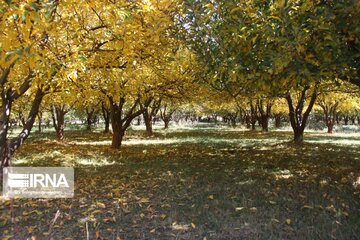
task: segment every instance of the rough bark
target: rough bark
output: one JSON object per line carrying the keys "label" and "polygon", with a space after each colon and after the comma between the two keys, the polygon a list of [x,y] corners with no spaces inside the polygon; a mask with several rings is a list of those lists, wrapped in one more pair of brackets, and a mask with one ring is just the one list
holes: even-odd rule
{"label": "rough bark", "polygon": [[148,111],[147,107],[143,114],[144,122],[145,123],[146,131],[148,135],[152,135],[153,133],[153,127],[152,129],[153,124],[152,119],[153,117],[149,110]]}
{"label": "rough bark", "polygon": [[[124,136],[127,129],[130,125],[133,119],[144,113],[145,109],[141,107],[140,100],[141,99],[137,99],[132,105],[132,106],[125,111],[124,106],[127,100],[121,96],[119,102],[115,102],[111,96],[108,96],[110,103],[110,117],[113,131],[112,144],[112,148],[120,149],[122,142]],[[144,103],[148,105],[148,101]]]}
{"label": "rough bark", "polygon": [[293,130],[294,136],[293,141],[296,143],[301,143],[303,140],[303,136],[309,115],[315,103],[317,96],[317,88],[315,87],[312,93],[310,101],[305,111],[303,112],[305,106],[306,94],[310,87],[306,87],[302,90],[300,98],[299,97],[298,102],[295,106],[292,98],[290,94],[290,93],[286,96],[287,104],[288,102],[289,113],[289,117],[291,125]]}

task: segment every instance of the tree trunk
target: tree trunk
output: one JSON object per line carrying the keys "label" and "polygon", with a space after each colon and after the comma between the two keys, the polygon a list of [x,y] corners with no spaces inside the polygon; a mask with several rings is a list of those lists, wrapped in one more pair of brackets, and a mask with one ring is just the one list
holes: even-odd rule
{"label": "tree trunk", "polygon": [[120,128],[116,129],[113,128],[112,143],[112,147],[116,149],[120,149],[125,132],[125,131]]}
{"label": "tree trunk", "polygon": [[256,128],[257,114],[256,107],[252,104],[254,103],[250,102],[250,114],[251,128],[252,130],[256,130]]}
{"label": "tree trunk", "polygon": [[42,131],[42,117],[43,113],[41,112],[40,112],[37,114],[38,118],[38,132],[41,133]]}
{"label": "tree trunk", "polygon": [[85,109],[86,115],[86,129],[87,131],[91,131],[93,125],[96,125],[97,119],[97,115],[96,110],[95,108],[91,108],[89,109]]}
{"label": "tree trunk", "polygon": [[268,132],[269,129],[268,128],[269,117],[266,115],[262,115],[261,117],[261,121],[262,131],[267,132]]}
{"label": "tree trunk", "polygon": [[299,143],[303,142],[304,129],[303,131],[301,128],[298,128],[294,129],[294,141],[295,143]]}
{"label": "tree trunk", "polygon": [[334,123],[332,122],[330,123],[328,123],[327,128],[328,128],[327,132],[330,134],[334,132],[333,131]]}
{"label": "tree trunk", "polygon": [[68,111],[69,110],[65,110],[65,105],[60,105],[62,106],[53,106],[52,113],[53,124],[56,132],[57,138],[59,141],[63,141],[64,139],[65,120],[65,115]]}
{"label": "tree trunk", "polygon": [[275,128],[280,128],[281,126],[281,115],[277,114],[275,116]]}
{"label": "tree trunk", "polygon": [[[260,117],[259,117],[262,129],[262,131],[267,132],[268,132],[268,124],[271,112],[272,104],[269,102],[266,103],[266,104],[264,104],[262,99],[259,99],[257,104],[258,108],[258,111],[260,115]],[[264,105],[265,105],[265,109],[264,110]]]}
{"label": "tree trunk", "polygon": [[[175,109],[170,109],[167,104],[163,104],[165,105],[160,109],[160,118],[163,120],[164,124],[164,129],[168,129],[169,127],[170,122],[172,119],[172,117],[175,111]],[[192,121],[192,118],[191,119]]]}
{"label": "tree trunk", "polygon": [[60,124],[58,128],[57,127],[56,132],[58,140],[63,141],[64,139],[64,123],[58,123]]}
{"label": "tree trunk", "polygon": [[[8,100],[7,96],[3,96],[2,100],[0,120],[0,130],[1,128],[0,135],[0,151],[1,163],[1,167],[6,167],[9,166],[10,160],[9,143],[7,137],[9,125],[10,115],[12,102]],[[0,170],[2,174],[2,168]]]}
{"label": "tree trunk", "polygon": [[348,115],[344,116],[344,125],[348,125],[349,121],[349,117],[347,116]]}
{"label": "tree trunk", "polygon": [[324,121],[327,127],[327,132],[331,134],[333,132],[333,128],[336,121],[337,113],[337,109],[339,102],[336,101],[334,104],[330,103],[322,102],[319,103],[320,107],[323,109],[324,115]]}
{"label": "tree trunk", "polygon": [[[115,102],[111,96],[108,96],[110,103],[110,117],[113,131],[112,142],[112,148],[120,149],[122,142],[124,136],[126,131],[131,124],[132,120],[137,117],[144,113],[145,109],[141,107],[140,100],[139,98],[134,102],[130,108],[129,107],[125,113],[124,106],[126,102],[125,98],[121,97],[119,102]],[[140,105],[140,110],[135,109]],[[147,101],[145,105],[150,103]]]}
{"label": "tree trunk", "polygon": [[306,93],[309,88],[310,87],[305,87],[302,91],[300,97],[295,107],[291,96],[290,93],[286,96],[287,104],[288,102],[289,112],[289,117],[291,125],[293,129],[294,135],[294,139],[292,140],[296,143],[301,143],[303,140],[303,136],[307,121],[307,120],[312,109],[315,103],[317,96],[317,87],[313,90],[310,101],[304,113],[303,112],[304,107],[306,98]]}
{"label": "tree trunk", "polygon": [[153,134],[153,130],[152,125],[153,124],[152,119],[153,116],[150,114],[148,109],[146,109],[143,114],[143,116],[146,128],[146,131],[148,135],[152,135]]}
{"label": "tree trunk", "polygon": [[169,127],[170,119],[165,119],[164,122],[164,129],[168,129]]}
{"label": "tree trunk", "polygon": [[104,133],[109,133],[110,121],[110,112],[105,106],[103,102],[102,104],[102,110],[104,121],[105,126]]}
{"label": "tree trunk", "polygon": [[246,128],[250,129],[251,127],[251,120],[249,115],[247,113],[245,116]]}
{"label": "tree trunk", "polygon": [[8,126],[11,109],[12,102],[6,97],[2,96],[2,103],[0,117],[0,129],[1,127],[0,136],[0,147],[1,167],[0,171],[2,174],[2,168],[10,165],[10,161],[11,157],[15,151],[19,148],[28,137],[29,136],[34,123],[42,101],[44,94],[41,89],[38,89],[36,93],[29,113],[22,130],[16,137],[12,139],[8,139],[7,136]]}
{"label": "tree trunk", "polygon": [[352,117],[351,118],[352,125],[355,125],[356,117],[354,116]]}
{"label": "tree trunk", "polygon": [[256,118],[251,118],[251,130],[254,130],[252,131],[256,130]]}
{"label": "tree trunk", "polygon": [[236,128],[236,117],[231,117],[230,119],[231,125],[233,128]]}

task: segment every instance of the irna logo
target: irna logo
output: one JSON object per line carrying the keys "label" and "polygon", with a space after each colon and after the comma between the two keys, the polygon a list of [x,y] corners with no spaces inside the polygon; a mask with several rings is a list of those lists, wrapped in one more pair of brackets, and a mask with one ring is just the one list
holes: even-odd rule
{"label": "irna logo", "polygon": [[16,197],[25,198],[71,198],[74,194],[74,169],[70,167],[8,167],[3,169],[3,196],[12,198]]}
{"label": "irna logo", "polygon": [[47,187],[45,188],[52,187],[56,188],[63,187],[69,187],[69,185],[66,178],[64,174],[24,174],[8,173],[8,186],[12,188],[30,188]]}

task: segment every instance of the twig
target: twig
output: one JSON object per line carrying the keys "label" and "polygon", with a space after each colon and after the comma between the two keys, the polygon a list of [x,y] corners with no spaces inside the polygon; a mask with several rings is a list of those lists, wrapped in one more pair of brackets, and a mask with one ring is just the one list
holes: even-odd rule
{"label": "twig", "polygon": [[50,239],[52,229],[56,221],[60,215],[60,210],[57,210],[56,214],[55,214],[54,218],[51,222],[48,232],[49,238]]}
{"label": "twig", "polygon": [[89,234],[88,223],[86,220],[86,237],[87,235],[86,239],[89,240]]}

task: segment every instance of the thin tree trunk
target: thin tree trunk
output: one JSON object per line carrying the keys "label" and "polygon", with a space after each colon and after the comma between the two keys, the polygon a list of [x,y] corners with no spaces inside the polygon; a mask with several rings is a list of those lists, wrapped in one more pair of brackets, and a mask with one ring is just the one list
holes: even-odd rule
{"label": "thin tree trunk", "polygon": [[103,102],[102,103],[102,110],[104,121],[105,126],[104,133],[109,133],[110,121],[110,112],[105,106]]}
{"label": "thin tree trunk", "polygon": [[164,129],[168,129],[169,127],[170,119],[165,119],[164,122]]}
{"label": "thin tree trunk", "polygon": [[43,113],[39,111],[38,115],[37,113],[38,119],[38,132],[41,133],[42,131],[42,119]]}
{"label": "thin tree trunk", "polygon": [[63,141],[64,139],[65,120],[65,115],[68,111],[69,110],[65,110],[65,105],[61,105],[63,106],[53,106],[52,110],[52,114],[53,124],[56,132],[57,138],[59,141]]}

